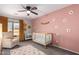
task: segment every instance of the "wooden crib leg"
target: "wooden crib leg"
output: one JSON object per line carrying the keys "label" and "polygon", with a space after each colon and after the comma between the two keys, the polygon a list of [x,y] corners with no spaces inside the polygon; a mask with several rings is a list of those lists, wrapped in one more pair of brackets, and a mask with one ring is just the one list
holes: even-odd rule
{"label": "wooden crib leg", "polygon": [[47,45],[43,46],[46,48],[44,49],[47,49]]}

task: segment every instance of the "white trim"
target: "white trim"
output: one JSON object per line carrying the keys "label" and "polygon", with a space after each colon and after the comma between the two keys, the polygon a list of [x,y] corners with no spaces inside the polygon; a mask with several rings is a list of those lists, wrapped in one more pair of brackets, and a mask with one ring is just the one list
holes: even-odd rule
{"label": "white trim", "polygon": [[52,46],[57,47],[61,49],[62,49],[75,53],[79,54],[79,52],[74,51],[66,48],[61,47],[61,46],[54,45]]}

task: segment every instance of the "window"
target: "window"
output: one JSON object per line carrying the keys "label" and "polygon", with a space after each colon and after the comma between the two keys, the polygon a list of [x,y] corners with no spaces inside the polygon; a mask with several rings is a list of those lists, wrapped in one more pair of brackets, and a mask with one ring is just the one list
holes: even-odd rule
{"label": "window", "polygon": [[9,21],[8,22],[8,32],[11,31],[13,32],[14,36],[19,36],[19,22]]}
{"label": "window", "polygon": [[18,23],[14,23],[14,35],[20,36],[19,35],[19,23],[17,22]]}
{"label": "window", "polygon": [[13,31],[13,28],[12,30],[13,26],[13,22],[8,22],[8,32],[11,31]]}

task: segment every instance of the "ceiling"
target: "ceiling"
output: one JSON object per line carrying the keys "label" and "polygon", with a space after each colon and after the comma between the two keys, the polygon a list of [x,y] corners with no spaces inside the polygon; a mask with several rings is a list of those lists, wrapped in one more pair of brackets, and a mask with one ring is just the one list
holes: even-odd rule
{"label": "ceiling", "polygon": [[38,8],[39,9],[34,11],[38,13],[38,15],[30,14],[30,16],[27,16],[26,12],[18,12],[18,10],[22,10],[23,9],[21,5],[22,4],[0,4],[0,15],[3,16],[7,16],[12,18],[23,19],[34,19],[41,16],[45,15],[49,13],[57,10],[68,6],[70,5],[66,4],[24,4],[24,6],[28,5],[27,6],[29,5],[33,7],[33,6]]}

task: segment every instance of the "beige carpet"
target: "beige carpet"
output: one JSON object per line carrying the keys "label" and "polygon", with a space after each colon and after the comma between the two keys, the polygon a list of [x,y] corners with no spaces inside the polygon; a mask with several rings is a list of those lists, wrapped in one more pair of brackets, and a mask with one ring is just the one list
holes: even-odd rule
{"label": "beige carpet", "polygon": [[47,55],[42,51],[40,51],[40,50],[36,48],[31,45],[27,45],[27,46],[20,47],[15,49],[12,49],[10,52],[11,55]]}

